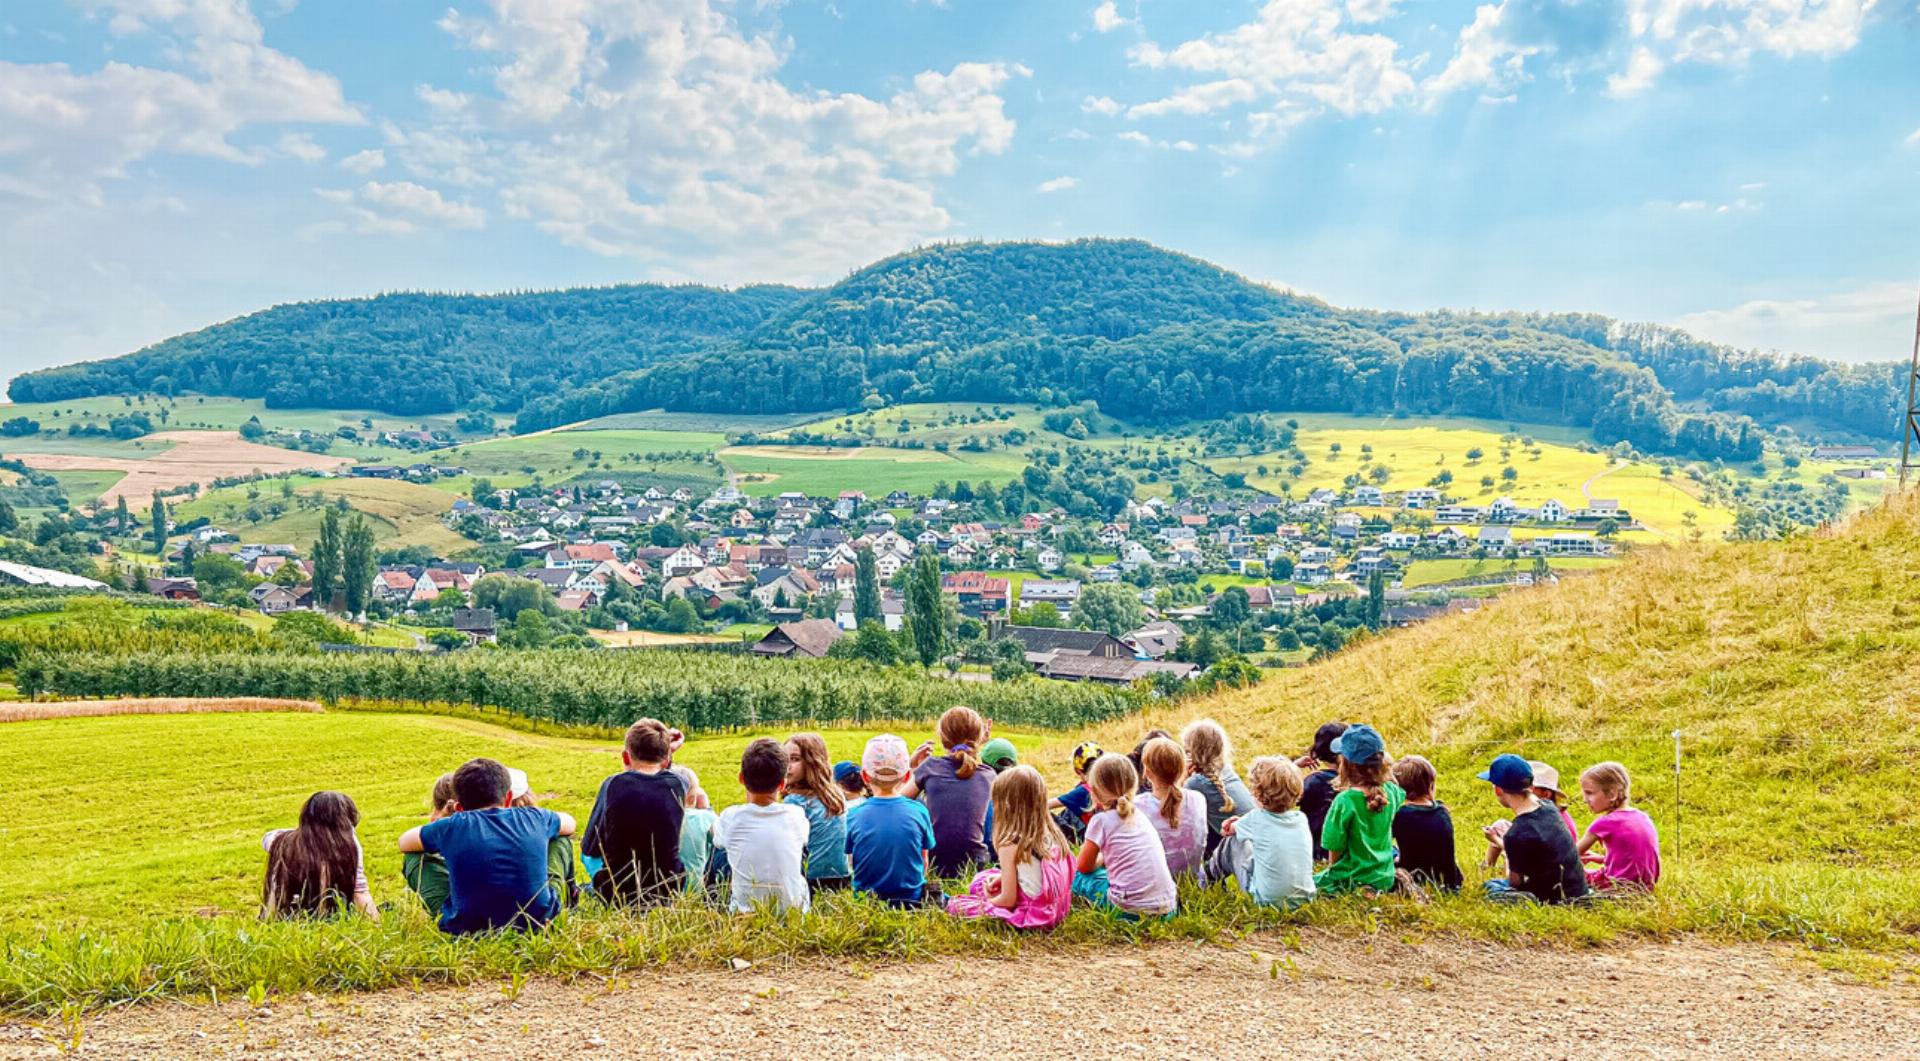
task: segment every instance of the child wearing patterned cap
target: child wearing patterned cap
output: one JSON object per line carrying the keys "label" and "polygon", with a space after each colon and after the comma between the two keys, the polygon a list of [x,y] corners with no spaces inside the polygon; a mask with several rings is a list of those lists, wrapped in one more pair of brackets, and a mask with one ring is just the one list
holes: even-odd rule
{"label": "child wearing patterned cap", "polygon": [[1089,741],[1077,745],[1072,752],[1071,765],[1078,780],[1076,786],[1065,793],[1050,800],[1048,809],[1070,842],[1079,843],[1084,836],[1086,825],[1093,812],[1093,797],[1087,783],[1087,772],[1103,753],[1103,749],[1096,743]]}
{"label": "child wearing patterned cap", "polygon": [[900,793],[909,776],[909,753],[904,739],[889,733],[868,740],[861,761],[863,777],[871,794],[846,812],[846,828],[854,891],[871,894],[890,905],[907,907],[940,897],[937,888],[928,888],[927,869],[935,842],[931,817],[925,805]]}

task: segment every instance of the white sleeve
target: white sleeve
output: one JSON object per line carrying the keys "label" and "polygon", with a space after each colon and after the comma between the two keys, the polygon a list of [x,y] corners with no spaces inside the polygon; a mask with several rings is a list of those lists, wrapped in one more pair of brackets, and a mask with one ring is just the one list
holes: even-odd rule
{"label": "white sleeve", "polygon": [[263,851],[270,852],[273,845],[281,836],[290,831],[289,829],[273,829],[264,834],[261,844]]}
{"label": "white sleeve", "polygon": [[364,852],[356,833],[354,840],[356,851],[356,862],[354,895],[370,895],[370,888],[364,865]]}

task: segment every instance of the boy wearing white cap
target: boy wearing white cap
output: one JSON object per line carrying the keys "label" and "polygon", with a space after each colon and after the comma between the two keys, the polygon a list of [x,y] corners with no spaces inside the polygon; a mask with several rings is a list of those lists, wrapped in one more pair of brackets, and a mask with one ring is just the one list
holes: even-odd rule
{"label": "boy wearing white cap", "polygon": [[894,734],[881,734],[868,741],[861,760],[862,772],[872,794],[847,811],[846,822],[854,891],[870,893],[893,906],[917,906],[928,899],[927,867],[935,841],[930,814],[924,804],[898,794],[911,769],[907,742]]}

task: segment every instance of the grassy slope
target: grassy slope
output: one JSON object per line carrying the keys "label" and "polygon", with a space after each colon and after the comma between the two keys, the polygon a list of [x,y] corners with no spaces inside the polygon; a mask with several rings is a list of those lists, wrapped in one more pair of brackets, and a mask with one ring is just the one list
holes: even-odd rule
{"label": "grassy slope", "polygon": [[[354,511],[367,515],[383,548],[422,544],[444,551],[457,551],[472,544],[439,521],[454,500],[449,493],[421,484],[390,480],[295,476],[290,479],[297,497],[318,495],[330,501],[344,497]],[[303,506],[283,495],[280,481],[215,489],[174,509],[174,518],[182,521],[204,516],[248,542],[292,544],[304,549],[318,536],[323,509]],[[244,517],[251,506],[267,514],[275,503],[285,507],[284,514],[252,523]]]}
{"label": "grassy slope", "polygon": [[[1172,728],[1199,714],[1225,723],[1247,759],[1256,753],[1304,751],[1317,724],[1333,718],[1370,722],[1382,730],[1394,755],[1424,754],[1439,767],[1443,797],[1454,806],[1463,862],[1481,848],[1474,830],[1500,813],[1474,772],[1500,750],[1519,750],[1555,764],[1573,790],[1579,770],[1602,759],[1620,759],[1633,771],[1638,801],[1660,824],[1677,893],[1705,919],[1773,917],[1836,931],[1920,931],[1920,886],[1913,880],[1911,838],[1920,822],[1920,776],[1910,767],[1920,748],[1920,632],[1910,590],[1920,572],[1920,503],[1911,497],[1858,517],[1839,533],[1768,544],[1721,543],[1647,551],[1629,563],[1555,586],[1510,594],[1474,614],[1436,621],[1361,644],[1322,664],[1273,674],[1256,689],[1231,693],[1155,720]],[[1104,726],[1099,736],[1111,746],[1132,746],[1141,722]],[[1672,736],[1679,730],[1684,755],[1677,810]],[[1591,817],[1575,798],[1575,819]]]}
{"label": "grassy slope", "polygon": [[[360,833],[377,899],[400,897],[399,858],[392,841],[405,829],[423,821],[434,777],[471,757],[488,755],[526,770],[545,806],[585,819],[601,779],[619,768],[618,742],[537,735],[472,721],[424,715],[338,712],[326,714],[124,716],[0,725],[0,758],[15,764],[14,799],[0,802],[0,830],[9,856],[0,862],[0,891],[10,898],[0,929],[59,923],[95,926],[122,919],[213,912],[247,915],[255,908],[263,859],[257,843],[265,829],[293,824],[305,796],[318,789],[339,788],[353,796],[362,814]],[[745,734],[693,739],[678,758],[698,771],[718,807],[739,801],[738,758]],[[855,758],[872,731],[830,730],[825,734],[834,759]],[[139,763],[137,784],[106,763]],[[900,731],[914,745],[932,732]],[[1022,748],[1038,739],[1012,734]]]}

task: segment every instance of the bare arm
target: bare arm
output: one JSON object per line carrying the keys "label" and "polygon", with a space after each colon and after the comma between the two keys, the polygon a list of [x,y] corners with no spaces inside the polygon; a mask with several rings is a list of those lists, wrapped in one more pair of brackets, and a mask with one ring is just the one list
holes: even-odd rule
{"label": "bare arm", "polygon": [[369,891],[356,891],[353,900],[354,906],[363,914],[377,923],[381,920],[381,914]]}
{"label": "bare arm", "polygon": [[1078,856],[1077,868],[1080,873],[1091,874],[1099,869],[1101,852],[1098,843],[1088,839],[1083,845]]}
{"label": "bare arm", "polygon": [[554,812],[559,820],[558,836],[569,837],[574,836],[576,829],[576,822],[572,816],[563,812]]}
{"label": "bare arm", "polygon": [[998,847],[997,852],[1000,863],[1000,873],[997,889],[991,896],[993,904],[1004,909],[1012,909],[1016,907],[1021,897],[1021,891],[1018,874],[1019,856],[1018,848],[1012,845]]}
{"label": "bare arm", "polygon": [[420,835],[421,831],[420,827],[414,827],[403,833],[398,842],[398,848],[403,853],[424,853],[425,849],[421,841]]}

